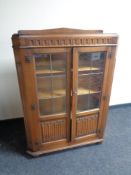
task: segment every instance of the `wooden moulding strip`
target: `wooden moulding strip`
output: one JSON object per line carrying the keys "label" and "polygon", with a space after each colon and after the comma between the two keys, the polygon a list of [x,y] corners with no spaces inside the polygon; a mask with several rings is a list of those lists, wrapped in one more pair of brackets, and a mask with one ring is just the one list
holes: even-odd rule
{"label": "wooden moulding strip", "polygon": [[77,143],[63,147],[56,148],[48,150],[44,150],[33,152],[29,150],[27,150],[27,153],[34,157],[40,156],[40,155],[49,153],[53,152],[60,151],[67,149],[75,148],[76,147],[80,147],[86,145],[88,145],[96,143],[100,143],[104,140],[102,139],[94,139],[96,140],[92,140],[81,143]]}

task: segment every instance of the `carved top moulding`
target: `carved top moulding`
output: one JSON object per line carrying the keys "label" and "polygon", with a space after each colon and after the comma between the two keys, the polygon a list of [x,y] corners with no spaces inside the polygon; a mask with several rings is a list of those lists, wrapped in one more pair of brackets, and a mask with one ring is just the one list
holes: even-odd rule
{"label": "carved top moulding", "polygon": [[13,35],[12,38],[15,41],[13,47],[26,48],[32,48],[51,47],[64,47],[83,46],[95,46],[108,45],[113,46],[117,45],[117,41],[118,37],[116,34],[103,34],[103,31],[101,30],[83,30],[75,29],[59,28],[61,29],[57,29],[39,30],[22,30],[18,31],[18,33]]}

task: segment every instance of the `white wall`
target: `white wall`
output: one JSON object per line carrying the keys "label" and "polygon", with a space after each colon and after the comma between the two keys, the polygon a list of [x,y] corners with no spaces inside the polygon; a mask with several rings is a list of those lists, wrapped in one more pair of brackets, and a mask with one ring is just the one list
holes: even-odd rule
{"label": "white wall", "polygon": [[22,116],[22,112],[17,79],[13,53],[11,45],[11,35],[21,29],[42,29],[49,28],[68,27],[72,28],[93,29],[102,29],[106,32],[114,32],[120,35],[116,66],[114,79],[111,98],[110,104],[131,103],[131,87],[130,78],[131,74],[130,57],[130,43],[131,37],[130,35],[131,27],[129,26],[131,13],[129,0],[113,1],[115,0],[98,0],[100,1],[94,0],[43,0],[0,0],[0,65],[0,119],[14,118]]}

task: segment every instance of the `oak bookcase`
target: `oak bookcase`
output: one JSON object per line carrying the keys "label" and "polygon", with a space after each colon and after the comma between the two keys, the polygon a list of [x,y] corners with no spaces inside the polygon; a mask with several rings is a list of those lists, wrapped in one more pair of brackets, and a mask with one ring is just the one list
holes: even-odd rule
{"label": "oak bookcase", "polygon": [[25,126],[27,141],[27,152],[33,156],[83,145],[102,142],[103,138],[110,95],[115,61],[115,55],[118,37],[116,34],[104,34],[102,30],[84,30],[64,28],[59,29],[37,30],[21,30],[12,36],[12,40],[20,89],[23,107]]}

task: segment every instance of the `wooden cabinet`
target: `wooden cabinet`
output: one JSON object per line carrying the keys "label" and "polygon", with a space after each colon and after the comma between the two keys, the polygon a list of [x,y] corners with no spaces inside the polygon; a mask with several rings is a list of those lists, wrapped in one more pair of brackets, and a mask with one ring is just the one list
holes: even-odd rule
{"label": "wooden cabinet", "polygon": [[107,110],[110,96],[113,73],[115,61],[115,54],[118,38],[116,34],[105,34],[100,30],[83,30],[60,28],[62,29],[39,30],[29,31],[31,30],[22,30],[12,36],[13,47],[15,56],[17,70],[20,89],[23,106],[25,126],[27,139],[27,151],[33,156],[41,154],[78,146],[93,143],[102,142],[105,127]]}

